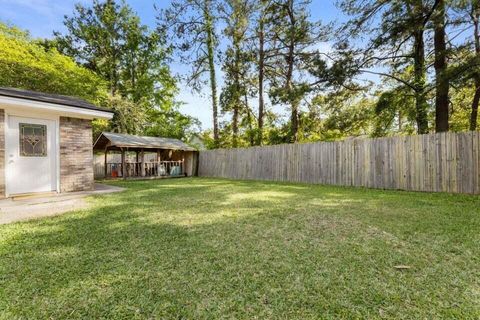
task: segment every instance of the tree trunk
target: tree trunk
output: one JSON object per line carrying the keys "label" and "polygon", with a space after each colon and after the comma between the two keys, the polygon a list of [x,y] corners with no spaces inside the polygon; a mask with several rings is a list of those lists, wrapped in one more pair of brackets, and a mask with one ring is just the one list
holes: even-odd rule
{"label": "tree trunk", "polygon": [[112,68],[110,74],[110,93],[113,97],[116,94],[117,90],[118,81],[117,78],[116,61],[114,56],[114,60],[112,63]]}
{"label": "tree trunk", "polygon": [[299,140],[298,137],[298,130],[299,126],[298,115],[298,104],[295,102],[293,102],[291,106],[291,142],[296,142]]}
{"label": "tree trunk", "polygon": [[469,129],[472,131],[478,130],[477,129],[478,107],[479,106],[480,96],[480,81],[476,79],[475,84],[476,89],[475,92],[474,97],[472,103],[472,108],[470,118],[470,125]]}
{"label": "tree trunk", "polygon": [[[470,130],[473,131],[477,130],[477,126],[478,110],[480,98],[480,75],[475,75],[475,94],[472,103],[472,107],[470,118]],[[479,27],[480,9],[478,6],[478,2],[473,2],[472,11],[472,18],[474,26],[474,33],[475,53],[477,57],[480,57],[480,33]]]}
{"label": "tree trunk", "polygon": [[235,102],[233,108],[232,127],[232,147],[235,148],[238,146],[238,127],[239,109],[237,104]]}
{"label": "tree trunk", "polygon": [[241,103],[241,99],[240,72],[241,72],[240,67],[240,50],[240,40],[236,30],[234,30],[233,38],[234,56],[234,82],[233,105],[232,132],[232,145],[235,149],[238,145],[238,129],[239,111]]}
{"label": "tree trunk", "polygon": [[[294,32],[291,32],[287,55],[286,56],[287,68],[286,79],[286,83],[285,88],[289,97],[290,101],[291,113],[290,136],[289,138],[290,142],[298,142],[298,106],[297,99],[293,91],[293,72],[295,60],[295,36]],[[296,22],[295,17],[293,11],[293,1],[289,0],[287,5],[290,25],[291,30],[294,31]]]}
{"label": "tree trunk", "polygon": [[137,66],[135,62],[135,56],[132,52],[131,61],[132,59],[131,66],[131,89],[133,97],[133,101],[136,103],[138,103],[140,101],[141,97],[137,89]]}
{"label": "tree trunk", "polygon": [[264,64],[265,60],[264,43],[264,20],[261,16],[259,24],[259,49],[258,72],[258,131],[258,135],[256,145],[262,145],[263,141],[264,112]]}
{"label": "tree trunk", "polygon": [[402,132],[403,128],[403,115],[401,110],[399,110],[398,113],[398,131],[401,132]]}
{"label": "tree trunk", "polygon": [[449,81],[446,74],[447,65],[445,31],[445,0],[439,0],[434,17],[434,42],[435,60],[434,64],[436,76],[435,82],[436,86],[435,113],[435,126],[436,132],[444,132],[449,130]]}
{"label": "tree trunk", "polygon": [[106,58],[107,59],[111,60],[110,63],[110,80],[109,78],[110,86],[110,94],[113,96],[117,94],[118,88],[119,77],[118,70],[118,60],[121,59],[117,56],[118,54],[117,49],[115,44],[112,43],[110,48],[110,52]]}
{"label": "tree trunk", "polygon": [[204,20],[205,18],[205,31],[207,35],[207,50],[209,70],[210,77],[211,97],[212,101],[213,121],[214,145],[218,147],[219,140],[218,117],[217,87],[216,82],[216,72],[214,58],[214,35],[213,24],[212,19],[210,15],[210,10],[209,1],[205,1]]}
{"label": "tree trunk", "polygon": [[424,39],[424,35],[423,26],[414,32],[414,80],[416,108],[416,112],[417,134],[424,134],[428,132],[428,125],[427,112],[428,106],[426,96],[426,76]]}
{"label": "tree trunk", "polygon": [[255,137],[253,133],[252,120],[252,113],[249,106],[248,101],[248,96],[246,91],[245,90],[244,98],[244,102],[247,114],[248,127],[250,132],[249,137],[250,146],[254,146],[255,144]]}

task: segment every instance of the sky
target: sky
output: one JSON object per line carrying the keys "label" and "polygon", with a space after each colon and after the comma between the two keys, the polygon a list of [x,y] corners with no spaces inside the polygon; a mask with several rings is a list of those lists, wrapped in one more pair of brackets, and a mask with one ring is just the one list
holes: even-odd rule
{"label": "sky", "polygon": [[[29,31],[33,37],[37,37],[48,38],[52,37],[53,31],[64,31],[63,20],[63,16],[73,14],[75,3],[80,3],[88,5],[93,1],[81,0],[0,0],[0,21],[7,22],[13,24],[21,28]],[[201,95],[192,93],[184,84],[180,84],[180,92],[177,99],[185,103],[181,108],[182,112],[195,117],[202,123],[202,129],[207,129],[212,127],[212,123],[209,99],[206,93]],[[156,13],[154,9],[154,4],[159,8],[163,8],[168,7],[170,0],[127,0],[127,2],[141,18],[142,23],[153,28],[156,23],[155,19]],[[342,15],[334,5],[334,0],[312,0],[310,7],[312,19],[325,22],[329,22],[342,19]],[[184,72],[189,69],[175,62],[171,67],[174,75]],[[221,78],[218,83],[222,83]]]}

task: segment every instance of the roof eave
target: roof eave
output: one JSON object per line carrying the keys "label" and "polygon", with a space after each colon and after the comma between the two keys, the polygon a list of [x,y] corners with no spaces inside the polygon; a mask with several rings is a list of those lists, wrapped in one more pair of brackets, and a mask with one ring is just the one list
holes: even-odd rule
{"label": "roof eave", "polygon": [[109,141],[108,146],[108,147],[125,148],[148,149],[159,149],[168,150],[187,151],[192,152],[199,151],[193,147],[190,146],[180,147],[172,145],[159,145],[155,146],[149,145],[127,144],[123,143],[117,143],[113,142],[111,138],[108,137],[108,132],[102,132],[96,140],[94,144],[93,145],[94,149],[99,150],[101,149],[99,148],[95,148],[97,144],[100,140],[103,137]]}
{"label": "roof eave", "polygon": [[59,105],[79,108],[93,110],[98,111],[111,112],[111,110],[105,108],[99,107],[91,103],[81,99],[71,96],[52,94],[35,91],[24,90],[20,90],[15,88],[8,88],[0,87],[0,96],[32,101],[48,103]]}
{"label": "roof eave", "polygon": [[112,111],[97,110],[85,108],[53,103],[31,100],[23,98],[11,97],[0,95],[0,104],[10,105],[14,107],[19,107],[31,109],[35,109],[41,111],[51,112],[55,112],[69,116],[90,119],[104,119],[108,120],[114,117]]}
{"label": "roof eave", "polygon": [[178,151],[196,151],[196,149],[192,148],[182,148],[167,146],[141,146],[137,145],[119,144],[112,144],[109,146],[114,146],[120,148],[130,148],[157,149],[180,150]]}

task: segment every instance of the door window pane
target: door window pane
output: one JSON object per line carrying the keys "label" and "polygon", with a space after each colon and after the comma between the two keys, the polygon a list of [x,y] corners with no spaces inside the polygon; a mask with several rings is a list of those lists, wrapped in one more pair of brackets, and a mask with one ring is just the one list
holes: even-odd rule
{"label": "door window pane", "polygon": [[47,129],[46,125],[31,124],[19,123],[20,135],[20,155],[27,157],[47,157],[47,143],[46,141]]}

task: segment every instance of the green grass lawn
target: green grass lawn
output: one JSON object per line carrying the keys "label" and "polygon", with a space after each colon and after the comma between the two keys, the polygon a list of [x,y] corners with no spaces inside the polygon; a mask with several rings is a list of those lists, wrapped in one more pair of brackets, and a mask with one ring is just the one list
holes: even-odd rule
{"label": "green grass lawn", "polygon": [[[310,185],[186,178],[155,181],[119,182],[114,184],[128,188],[126,192],[93,197],[93,209],[68,213],[58,217],[0,226],[0,319],[114,318],[119,319],[152,318],[187,319],[238,318],[242,319],[371,318],[420,319],[449,318],[476,319],[480,317],[480,197],[455,195],[383,191]],[[399,265],[411,266],[405,270],[395,269]]]}

